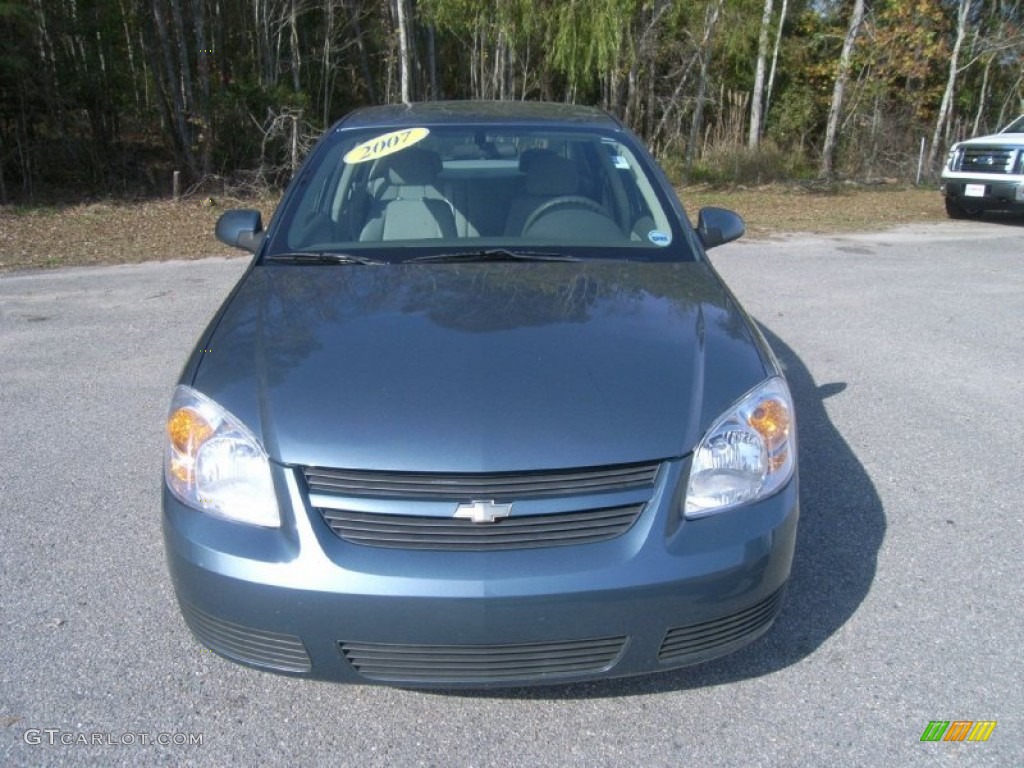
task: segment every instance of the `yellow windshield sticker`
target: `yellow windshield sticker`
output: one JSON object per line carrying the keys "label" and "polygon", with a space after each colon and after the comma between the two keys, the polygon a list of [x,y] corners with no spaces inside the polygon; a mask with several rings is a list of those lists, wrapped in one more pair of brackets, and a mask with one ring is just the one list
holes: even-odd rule
{"label": "yellow windshield sticker", "polygon": [[342,160],[347,164],[357,164],[377,159],[406,149],[424,139],[429,133],[429,129],[424,127],[417,127],[388,133],[376,137],[358,145],[348,152]]}

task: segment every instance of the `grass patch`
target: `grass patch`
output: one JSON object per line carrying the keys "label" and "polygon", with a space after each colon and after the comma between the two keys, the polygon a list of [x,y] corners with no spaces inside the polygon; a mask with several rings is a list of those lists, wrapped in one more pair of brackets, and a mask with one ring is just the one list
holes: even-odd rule
{"label": "grass patch", "polygon": [[219,214],[232,207],[252,207],[262,211],[265,223],[276,206],[276,199],[241,200],[217,199],[211,205],[208,198],[187,198],[175,203],[169,200],[125,201],[101,201],[68,206],[14,207],[0,208],[0,271],[140,262],[175,259],[191,259],[221,255],[240,255],[240,251],[221,245],[212,234]]}
{"label": "grass patch", "polygon": [[748,235],[763,238],[797,232],[822,234],[861,231],[879,231],[906,224],[946,220],[941,194],[935,188],[927,187],[837,185],[833,186],[793,185],[772,185],[755,188],[738,188],[724,189],[700,184],[676,189],[691,219],[695,220],[700,207],[715,206],[735,210],[745,219]]}

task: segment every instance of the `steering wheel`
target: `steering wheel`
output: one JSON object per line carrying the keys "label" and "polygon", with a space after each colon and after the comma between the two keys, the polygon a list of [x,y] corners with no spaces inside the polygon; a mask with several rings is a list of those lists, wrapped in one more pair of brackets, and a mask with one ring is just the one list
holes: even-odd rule
{"label": "steering wheel", "polygon": [[541,218],[557,208],[564,207],[571,207],[582,208],[608,217],[608,212],[602,205],[587,197],[574,195],[556,197],[543,203],[528,216],[521,230],[522,234],[526,234],[533,225]]}

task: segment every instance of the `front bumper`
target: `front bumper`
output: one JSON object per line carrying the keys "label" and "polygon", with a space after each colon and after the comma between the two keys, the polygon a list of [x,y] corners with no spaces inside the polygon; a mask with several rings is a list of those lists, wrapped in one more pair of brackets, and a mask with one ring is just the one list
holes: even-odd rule
{"label": "front bumper", "polygon": [[940,188],[942,194],[962,207],[969,210],[985,210],[1024,211],[1024,178],[1017,176],[1011,177],[987,175],[957,174],[944,175]]}
{"label": "front bumper", "polygon": [[792,561],[798,517],[798,483],[795,476],[780,492],[757,504],[695,521],[678,521],[678,495],[687,462],[663,463],[653,496],[629,532],[606,542],[511,551],[461,552],[387,549],[348,543],[335,536],[317,511],[310,508],[300,472],[274,467],[284,523],[281,529],[264,529],[224,521],[183,506],[164,487],[164,536],[170,573],[186,621],[202,644],[234,661],[277,672],[352,683],[382,683],[421,687],[484,687],[566,682],[641,674],[702,662],[737,650],[767,631],[777,614]]}

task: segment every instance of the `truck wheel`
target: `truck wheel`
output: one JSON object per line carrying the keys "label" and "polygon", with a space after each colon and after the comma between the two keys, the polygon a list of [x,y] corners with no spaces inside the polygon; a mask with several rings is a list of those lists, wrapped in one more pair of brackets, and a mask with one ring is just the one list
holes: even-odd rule
{"label": "truck wheel", "polygon": [[947,196],[944,200],[945,204],[945,209],[949,218],[961,220],[964,219],[975,219],[980,218],[983,212],[979,209],[965,208]]}

